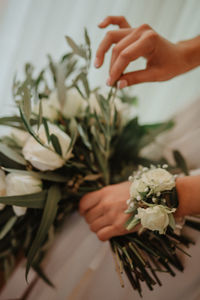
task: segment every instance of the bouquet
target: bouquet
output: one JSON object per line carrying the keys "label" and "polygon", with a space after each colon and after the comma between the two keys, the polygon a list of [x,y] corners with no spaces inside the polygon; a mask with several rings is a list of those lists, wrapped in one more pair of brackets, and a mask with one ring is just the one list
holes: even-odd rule
{"label": "bouquet", "polygon": [[[48,284],[53,285],[47,275],[42,271],[41,262],[53,240],[54,236],[68,215],[78,208],[80,198],[86,193],[99,189],[106,185],[115,183],[125,180],[138,165],[149,166],[152,162],[140,155],[141,149],[153,142],[157,135],[173,126],[173,122],[140,125],[137,116],[133,116],[132,107],[136,101],[136,97],[132,97],[124,93],[120,93],[113,87],[108,94],[102,93],[99,87],[91,89],[87,77],[91,60],[90,40],[86,29],[84,35],[85,43],[79,46],[69,37],[65,37],[72,50],[61,57],[60,61],[56,62],[48,55],[48,66],[37,74],[31,64],[25,64],[23,80],[14,79],[13,88],[13,96],[18,107],[19,114],[0,118],[0,125],[11,127],[10,134],[0,138],[0,267],[6,281],[13,269],[18,258],[24,255],[27,259],[26,270],[26,279],[31,266]],[[183,267],[175,251],[182,248],[179,244],[188,245],[193,241],[182,235],[177,235],[168,227],[166,233],[162,235],[155,231],[146,230],[141,233],[134,233],[119,237],[115,237],[110,240],[111,247],[122,285],[123,281],[120,273],[124,270],[133,287],[142,295],[141,281],[145,281],[149,288],[153,289],[154,284],[161,284],[157,272],[166,271],[175,276],[171,266],[182,271]],[[175,151],[176,166],[170,168],[185,167],[182,157],[179,153]],[[164,164],[167,160],[163,159],[157,163]]]}

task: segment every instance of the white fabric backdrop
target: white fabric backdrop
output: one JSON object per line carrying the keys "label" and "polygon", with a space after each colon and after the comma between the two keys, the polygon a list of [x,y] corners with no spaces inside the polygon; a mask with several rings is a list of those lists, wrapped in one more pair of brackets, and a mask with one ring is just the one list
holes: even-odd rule
{"label": "white fabric backdrop", "polygon": [[[99,1],[95,0],[61,0],[57,1],[51,0],[0,0],[0,96],[1,114],[9,113],[13,107],[13,103],[11,97],[11,86],[14,73],[21,71],[25,61],[32,61],[39,69],[46,64],[46,54],[50,53],[57,58],[66,51],[66,44],[63,36],[67,34],[81,42],[84,25],[88,28],[92,41],[93,55],[105,31],[97,29],[97,25],[106,15],[124,15],[133,26],[138,26],[143,23],[149,23],[154,29],[167,38],[174,42],[183,39],[187,39],[199,34],[200,22],[199,14],[200,10],[200,0],[167,0],[163,1],[159,0],[103,0]],[[133,93],[139,96],[140,101],[140,105],[139,109],[142,121],[147,121],[162,120],[169,116],[181,106],[188,101],[192,101],[200,92],[199,77],[200,79],[200,67],[171,81],[160,83],[147,83],[133,87]],[[90,81],[93,86],[100,85],[105,86],[105,81],[108,68],[108,57],[105,65],[101,70],[97,70],[93,67],[90,74]],[[145,65],[141,58],[133,67]]]}

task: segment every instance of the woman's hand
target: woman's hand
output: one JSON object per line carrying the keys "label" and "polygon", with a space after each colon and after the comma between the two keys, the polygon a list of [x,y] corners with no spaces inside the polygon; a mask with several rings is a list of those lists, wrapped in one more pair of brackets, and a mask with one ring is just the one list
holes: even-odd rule
{"label": "woman's hand", "polygon": [[95,232],[100,240],[105,241],[109,239],[114,236],[122,235],[130,232],[125,229],[125,223],[130,216],[124,213],[127,208],[127,204],[126,202],[129,198],[130,194],[129,193],[130,182],[123,182],[123,183],[112,185],[105,187],[98,191],[92,192],[87,194],[81,199],[80,204],[80,214],[83,215],[87,223],[89,224],[91,231]]}
{"label": "woman's hand", "polygon": [[[111,24],[119,25],[120,29],[111,31],[108,31],[105,37],[100,44],[96,52],[95,67],[100,67],[103,63],[105,54],[114,43],[110,64],[109,77],[106,83],[110,86],[114,85],[117,82],[119,88],[123,88],[135,84],[144,82],[163,81],[170,79],[191,69],[198,65],[200,62],[199,52],[200,48],[200,38],[198,37],[190,41],[180,42],[176,44],[170,42],[154,31],[149,25],[145,24],[137,28],[131,28],[130,26],[124,17],[119,17],[109,16],[104,21],[99,24],[99,28],[104,28]],[[128,65],[139,57],[143,57],[147,59],[146,69],[123,74],[123,73]],[[195,54],[196,58],[194,61],[194,55]]]}

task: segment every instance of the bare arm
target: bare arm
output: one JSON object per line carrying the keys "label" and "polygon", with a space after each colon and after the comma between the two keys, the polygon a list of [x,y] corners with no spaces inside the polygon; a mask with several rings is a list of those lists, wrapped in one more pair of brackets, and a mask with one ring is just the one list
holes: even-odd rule
{"label": "bare arm", "polygon": [[[174,77],[184,73],[200,65],[200,35],[190,40],[173,43],[165,39],[152,29],[148,24],[144,24],[136,28],[131,28],[130,26],[124,17],[109,16],[104,21],[99,24],[99,28],[104,28],[112,24],[118,25],[121,28],[117,30],[108,31],[98,48],[96,54],[95,65],[98,69],[103,63],[104,59],[106,53],[113,44],[115,44],[113,48],[110,63],[109,77],[107,80],[107,84],[111,86],[117,82],[120,89],[138,83],[169,80]],[[145,70],[137,70],[133,72],[124,73],[127,66],[140,57],[145,57],[147,62]]]}
{"label": "bare arm", "polygon": [[179,206],[175,214],[176,217],[183,217],[187,215],[196,215],[200,214],[200,175],[198,176],[188,176],[176,179],[176,187],[178,195],[179,202]]}
{"label": "bare arm", "polygon": [[[107,240],[114,236],[123,235],[138,230],[139,226],[130,231],[126,230],[124,225],[130,216],[124,213],[127,207],[126,201],[130,196],[129,192],[130,186],[130,182],[127,181],[122,183],[108,186],[98,191],[86,194],[80,201],[80,212],[84,217],[86,221],[89,225],[91,230],[96,233],[99,239],[103,241]],[[175,217],[182,217],[188,215],[195,215],[200,214],[200,176],[187,176],[182,178],[178,178],[176,181],[176,185],[179,201],[179,206],[175,214]]]}

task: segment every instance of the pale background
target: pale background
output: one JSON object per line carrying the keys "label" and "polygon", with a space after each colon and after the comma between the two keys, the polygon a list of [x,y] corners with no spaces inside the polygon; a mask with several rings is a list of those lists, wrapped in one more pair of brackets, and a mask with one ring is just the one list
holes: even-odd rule
{"label": "pale background", "polygon": [[[45,66],[46,62],[46,54],[51,53],[55,58],[59,58],[65,51],[67,46],[64,37],[66,34],[71,36],[78,42],[82,40],[83,36],[83,27],[87,26],[92,43],[93,55],[105,32],[97,28],[97,24],[107,15],[124,15],[133,26],[138,26],[144,23],[150,24],[154,29],[165,37],[174,42],[193,37],[199,34],[200,28],[200,1],[198,0],[120,0],[51,0],[0,0],[0,95],[1,115],[11,111],[13,104],[11,96],[11,90],[12,80],[15,72],[20,73],[25,62],[30,61],[39,68]],[[134,87],[132,93],[138,95],[140,100],[139,111],[142,121],[146,122],[165,119],[176,111],[187,102],[193,101],[200,93],[200,68],[197,69],[170,81],[161,83],[147,83],[140,85]],[[106,88],[105,82],[107,77],[108,63],[109,59],[107,57],[105,66],[100,70],[96,70],[93,66],[90,73],[90,81],[93,86],[100,85]],[[142,67],[145,63],[140,59],[133,67]]]}

